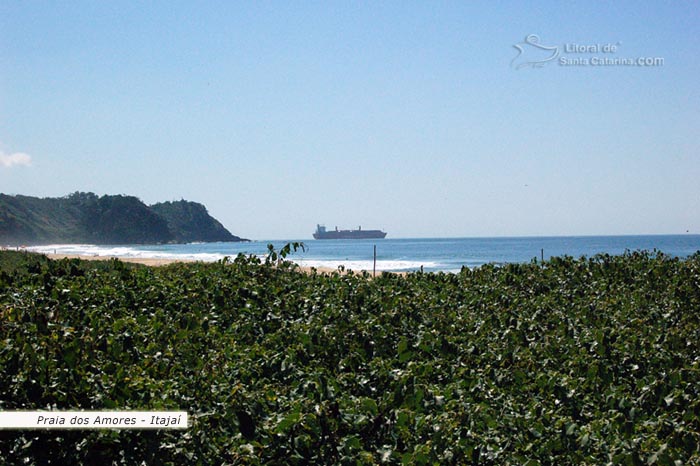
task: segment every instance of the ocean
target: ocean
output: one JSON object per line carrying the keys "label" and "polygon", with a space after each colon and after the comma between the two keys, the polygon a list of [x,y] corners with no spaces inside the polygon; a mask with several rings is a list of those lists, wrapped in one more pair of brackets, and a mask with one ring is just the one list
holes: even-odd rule
{"label": "ocean", "polygon": [[217,261],[227,256],[234,257],[241,253],[247,255],[267,256],[267,244],[273,244],[277,251],[290,241],[303,241],[307,250],[294,252],[287,258],[302,266],[336,268],[340,266],[354,270],[372,270],[374,245],[377,253],[376,271],[413,271],[422,269],[427,272],[458,272],[463,266],[474,267],[489,263],[501,264],[530,262],[535,259],[566,255],[576,257],[605,253],[615,255],[637,250],[660,251],[671,256],[686,257],[700,250],[700,235],[649,235],[645,236],[593,236],[545,237],[445,238],[344,240],[276,240],[239,243],[194,243],[190,244],[98,246],[94,245],[55,245],[33,246],[26,249],[38,252],[128,258],[154,258],[211,261]]}

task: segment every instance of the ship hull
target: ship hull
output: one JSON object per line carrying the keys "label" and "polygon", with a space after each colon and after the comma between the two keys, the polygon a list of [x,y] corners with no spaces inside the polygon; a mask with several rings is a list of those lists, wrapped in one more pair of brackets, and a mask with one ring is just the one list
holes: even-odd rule
{"label": "ship hull", "polygon": [[325,239],[382,239],[386,237],[387,233],[377,230],[340,230],[336,231],[317,232],[313,234],[314,239],[320,240]]}

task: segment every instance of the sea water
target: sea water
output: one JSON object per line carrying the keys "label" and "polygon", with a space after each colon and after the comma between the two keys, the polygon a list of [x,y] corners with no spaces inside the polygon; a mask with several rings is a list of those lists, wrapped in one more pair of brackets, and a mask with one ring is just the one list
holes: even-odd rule
{"label": "sea water", "polygon": [[34,246],[27,248],[36,252],[129,258],[150,258],[206,261],[213,262],[228,256],[232,258],[240,254],[266,257],[269,243],[278,251],[289,242],[302,241],[306,248],[290,254],[287,258],[302,266],[335,269],[341,266],[353,270],[373,270],[374,246],[377,252],[376,271],[413,271],[417,270],[455,272],[464,267],[474,267],[489,263],[519,263],[565,255],[576,257],[585,256],[590,257],[599,253],[621,254],[627,251],[660,251],[671,256],[686,257],[700,250],[700,235],[650,235],[646,236],[595,236],[547,237],[446,238],[339,240],[278,240],[230,243],[206,243],[151,245],[54,245]]}

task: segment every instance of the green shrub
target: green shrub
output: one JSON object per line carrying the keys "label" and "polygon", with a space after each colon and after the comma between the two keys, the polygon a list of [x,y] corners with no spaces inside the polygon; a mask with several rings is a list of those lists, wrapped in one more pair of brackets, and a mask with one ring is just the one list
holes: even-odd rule
{"label": "green shrub", "polygon": [[9,464],[376,464],[684,464],[700,462],[700,254],[683,260],[641,252],[579,259],[564,257],[541,263],[486,266],[456,274],[361,275],[304,273],[246,256],[211,264],[177,264],[160,268],[128,267],[117,261],[96,266],[77,261],[21,260],[0,255],[5,278],[0,279],[0,409],[135,409],[144,410],[177,409],[189,411],[192,425],[187,431],[0,431],[0,456]]}

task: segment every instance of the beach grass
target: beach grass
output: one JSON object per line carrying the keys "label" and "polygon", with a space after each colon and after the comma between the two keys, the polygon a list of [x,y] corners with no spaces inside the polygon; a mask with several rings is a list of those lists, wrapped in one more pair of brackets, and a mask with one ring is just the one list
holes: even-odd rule
{"label": "beach grass", "polygon": [[564,257],[524,264],[487,265],[456,274],[434,273],[382,274],[373,279],[369,273],[298,273],[297,267],[285,262],[277,266],[246,256],[214,263],[179,263],[158,267],[131,266],[117,260],[93,262],[0,251],[0,410],[186,410],[191,417],[189,430],[0,431],[0,451],[7,464],[321,464],[675,464],[700,462],[700,254],[683,259],[642,252],[581,258]]}

